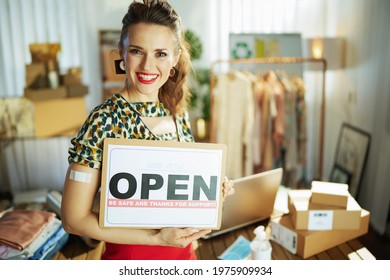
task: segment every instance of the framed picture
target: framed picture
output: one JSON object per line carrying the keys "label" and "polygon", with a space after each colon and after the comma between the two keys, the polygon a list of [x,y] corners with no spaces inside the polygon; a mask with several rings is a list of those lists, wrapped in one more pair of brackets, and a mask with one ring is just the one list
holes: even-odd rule
{"label": "framed picture", "polygon": [[346,123],[343,123],[340,131],[335,158],[335,164],[336,170],[334,175],[332,170],[332,176],[340,176],[337,178],[347,178],[346,174],[349,174],[349,191],[354,198],[357,198],[366,162],[368,155],[370,143],[370,134],[358,128]]}
{"label": "framed picture", "polygon": [[330,182],[341,183],[346,184],[350,185],[351,175],[349,172],[342,168],[336,165],[332,169],[330,177]]}

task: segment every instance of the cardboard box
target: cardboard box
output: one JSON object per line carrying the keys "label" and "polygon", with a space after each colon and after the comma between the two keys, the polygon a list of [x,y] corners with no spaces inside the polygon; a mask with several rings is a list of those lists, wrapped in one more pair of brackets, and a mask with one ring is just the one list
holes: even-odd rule
{"label": "cardboard box", "polygon": [[102,51],[103,72],[105,82],[106,81],[125,81],[126,77],[124,74],[116,74],[115,67],[115,60],[120,59],[120,56],[118,52],[110,48],[104,48]]}
{"label": "cardboard box", "polygon": [[370,213],[366,210],[362,209],[360,217],[360,227],[356,230],[341,230],[319,231],[295,230],[291,219],[291,215],[288,214],[272,219],[271,224],[271,239],[279,244],[292,253],[304,258],[308,258],[314,255],[339,245],[363,235],[367,233],[369,227]]}
{"label": "cardboard box", "polygon": [[311,189],[312,193],[311,202],[317,204],[342,207],[347,208],[348,198],[350,195],[348,191],[348,185],[346,184],[327,182],[313,181],[311,185]]}
{"label": "cardboard box", "polygon": [[78,76],[66,74],[62,77],[63,83],[63,85],[68,86],[70,86],[81,85],[81,81]]}
{"label": "cardboard box", "polygon": [[35,137],[48,137],[66,135],[74,134],[83,124],[87,116],[86,106],[84,97],[77,97],[73,98],[65,98],[40,101],[33,101],[34,109]]}
{"label": "cardboard box", "polygon": [[69,68],[67,73],[63,76],[63,84],[66,86],[82,85],[82,80],[81,75],[82,77],[82,72],[80,67],[71,67],[73,68]]}
{"label": "cardboard box", "polygon": [[347,206],[345,209],[332,206],[327,206],[311,203],[310,201],[312,194],[311,190],[290,190],[288,194],[288,206],[295,229],[300,230],[336,230],[358,229],[360,226],[360,222],[361,208],[353,197],[349,195]]}
{"label": "cardboard box", "polygon": [[43,88],[48,86],[47,73],[47,68],[45,63],[33,63],[31,64],[26,64],[25,69],[26,83],[25,88],[31,88],[29,87],[38,88]]}
{"label": "cardboard box", "polygon": [[82,85],[70,85],[72,86],[67,86],[67,96],[70,97],[78,97],[85,96],[88,92],[88,86]]}
{"label": "cardboard box", "polygon": [[39,101],[43,101],[57,99],[62,99],[66,97],[67,97],[67,88],[62,86],[59,87],[54,89],[49,88],[39,89],[31,89],[25,88],[24,92],[24,96],[30,100],[34,102]]}

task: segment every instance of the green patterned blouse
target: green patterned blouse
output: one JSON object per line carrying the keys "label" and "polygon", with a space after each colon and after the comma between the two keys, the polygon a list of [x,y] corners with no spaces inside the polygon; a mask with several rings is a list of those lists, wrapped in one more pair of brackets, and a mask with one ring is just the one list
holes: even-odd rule
{"label": "green patterned blouse", "polygon": [[187,111],[182,115],[177,114],[175,118],[177,130],[175,133],[167,133],[159,135],[153,134],[143,122],[140,117],[162,117],[171,116],[171,114],[161,102],[149,102],[129,103],[119,94],[115,94],[94,109],[93,109],[76,136],[71,141],[72,146],[69,149],[69,155],[68,159],[69,163],[75,162],[88,167],[100,169],[101,167],[103,151],[103,140],[106,138],[123,138],[134,139],[157,140],[177,140],[181,142],[193,142],[194,139],[191,133],[190,124]]}

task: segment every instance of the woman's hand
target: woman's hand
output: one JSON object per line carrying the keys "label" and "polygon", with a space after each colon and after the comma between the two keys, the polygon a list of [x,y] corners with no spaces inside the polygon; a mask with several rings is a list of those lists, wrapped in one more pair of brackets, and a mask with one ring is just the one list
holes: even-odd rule
{"label": "woman's hand", "polygon": [[223,200],[225,200],[227,196],[233,195],[235,193],[235,189],[233,188],[234,184],[234,182],[226,177],[225,176],[224,181],[222,185],[222,188]]}
{"label": "woman's hand", "polygon": [[[187,246],[194,241],[202,237],[211,232],[212,231],[207,229],[201,230],[190,228],[183,228],[185,229],[177,228],[164,228],[159,231],[153,236],[157,239],[156,243],[163,246],[173,246],[183,248]],[[234,185],[233,181],[225,177],[222,184],[222,188],[223,200],[228,196],[232,195],[236,192],[233,187]]]}
{"label": "woman's hand", "polygon": [[192,228],[183,228],[185,229],[177,228],[162,228],[156,236],[162,241],[162,245],[169,246],[173,246],[177,247],[184,248],[194,241],[202,237],[211,232],[212,231],[207,229],[205,230],[200,230]]}

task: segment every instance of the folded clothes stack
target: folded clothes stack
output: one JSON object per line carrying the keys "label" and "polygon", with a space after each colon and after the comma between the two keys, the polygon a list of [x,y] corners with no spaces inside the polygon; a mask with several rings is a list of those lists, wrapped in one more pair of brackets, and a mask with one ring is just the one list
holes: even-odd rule
{"label": "folded clothes stack", "polygon": [[7,212],[0,217],[0,259],[10,259],[20,260],[25,259],[36,260],[49,259],[62,248],[69,238],[69,234],[64,231],[61,221],[57,218],[54,212],[38,210],[15,210]]}

